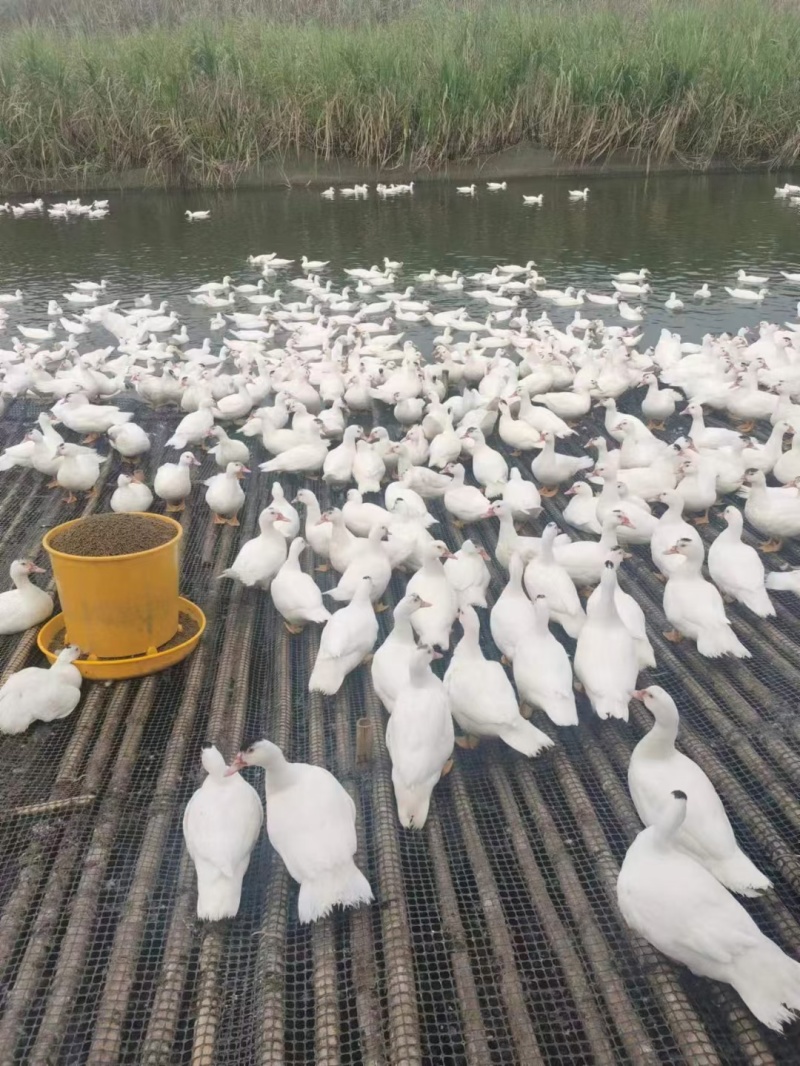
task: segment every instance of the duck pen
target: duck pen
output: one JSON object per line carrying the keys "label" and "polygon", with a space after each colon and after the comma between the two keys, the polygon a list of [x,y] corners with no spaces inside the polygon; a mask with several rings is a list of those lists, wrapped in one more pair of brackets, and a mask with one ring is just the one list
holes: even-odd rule
{"label": "duck pen", "polygon": [[[308,696],[308,679],[319,641],[318,628],[290,636],[266,593],[217,579],[256,527],[272,478],[252,476],[239,529],[216,526],[196,487],[183,515],[182,593],[205,610],[209,626],[197,652],[165,673],[112,685],[86,682],[80,709],[63,722],[35,727],[0,743],[0,1064],[172,1066],[611,1066],[785,1064],[798,1062],[797,1027],[781,1037],[760,1026],[729,987],[691,976],[627,929],[616,905],[616,877],[627,847],[641,827],[625,784],[630,751],[649,726],[649,716],[632,705],[631,722],[600,721],[580,694],[578,729],[556,729],[538,712],[534,721],[556,741],[553,749],[530,761],[495,740],[457,751],[453,770],[437,786],[425,831],[405,831],[398,823],[384,738],[386,717],[364,668],[352,672],[336,697]],[[794,957],[800,952],[800,718],[800,600],[790,595],[775,596],[776,618],[764,622],[733,604],[728,609],[735,631],[754,655],[748,661],[703,659],[690,641],[675,645],[662,638],[661,587],[644,549],[634,548],[620,579],[644,609],[658,664],[643,680],[670,688],[681,714],[680,747],[704,769],[721,795],[742,848],[774,883],[774,891],[743,903],[762,929]],[[343,784],[357,806],[358,862],[375,891],[375,903],[304,926],[297,921],[297,887],[262,834],[247,874],[238,917],[214,924],[197,921],[194,870],[181,837],[182,810],[201,780],[199,748],[210,740],[228,757],[259,736],[273,739],[291,759],[327,766]],[[99,497],[68,508],[28,469],[2,475],[0,566],[28,553],[39,560],[43,533],[61,521],[106,508],[119,468],[116,456],[105,464]],[[431,508],[451,549],[468,536],[491,552],[498,532],[495,520],[457,529],[437,500]],[[0,639],[2,675],[42,661],[31,632]],[[154,442],[144,467],[151,478],[178,417],[136,410]],[[15,442],[39,410],[18,400],[7,412],[0,430]],[[327,504],[340,499],[320,481],[283,477],[287,495],[308,486]],[[563,499],[547,500],[532,530],[559,518]],[[405,580],[395,575],[386,596],[391,607],[403,593]],[[492,562],[491,603],[502,586],[502,575]],[[791,543],[780,557],[800,566],[800,551]],[[722,525],[715,516],[701,534],[707,542]],[[388,612],[378,615],[382,640],[391,624]],[[481,612],[482,634],[489,645],[487,612]],[[528,460],[507,455],[509,462],[527,470]],[[200,477],[214,472],[207,457]]]}

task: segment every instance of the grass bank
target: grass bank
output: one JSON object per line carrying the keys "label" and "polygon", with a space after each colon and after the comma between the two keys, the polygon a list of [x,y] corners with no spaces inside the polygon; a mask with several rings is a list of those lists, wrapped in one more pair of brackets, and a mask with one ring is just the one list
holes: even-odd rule
{"label": "grass bank", "polygon": [[742,165],[760,162],[788,165],[800,155],[800,7],[758,0],[645,0],[601,6],[580,0],[538,3],[533,0],[472,0],[463,4],[438,0],[245,0],[241,3],[175,0],[16,0],[6,10],[0,54],[0,183],[46,181],[77,186],[107,174],[141,170],[149,183],[229,184],[266,161],[300,152],[389,168],[402,162],[419,170],[474,159],[529,140],[572,162],[596,161],[622,149],[653,163],[676,157],[698,167],[716,158]]}

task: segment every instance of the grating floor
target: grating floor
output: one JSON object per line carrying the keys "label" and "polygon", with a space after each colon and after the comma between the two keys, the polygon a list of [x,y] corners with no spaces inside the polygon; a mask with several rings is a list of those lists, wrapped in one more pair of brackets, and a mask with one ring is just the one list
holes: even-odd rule
{"label": "grating floor", "polygon": [[[494,742],[457,754],[455,770],[436,788],[430,821],[424,833],[404,832],[397,823],[383,736],[384,715],[363,669],[355,671],[336,698],[308,697],[306,687],[319,633],[289,637],[266,595],[214,580],[255,527],[271,483],[264,475],[251,478],[240,530],[213,528],[199,488],[182,519],[186,533],[182,592],[208,612],[208,635],[195,656],[162,676],[111,686],[86,684],[80,708],[70,719],[0,741],[0,1066],[112,1066],[423,1066],[484,1066],[798,1063],[798,1027],[781,1039],[760,1027],[730,991],[673,966],[624,928],[614,904],[617,867],[639,826],[625,783],[628,754],[649,723],[641,708],[628,723],[598,721],[579,697],[581,728],[557,732],[555,749],[532,762]],[[704,767],[725,800],[741,844],[777,886],[770,898],[746,902],[762,928],[796,956],[800,950],[800,802],[800,720],[796,714],[800,667],[800,605],[788,595],[775,596],[779,618],[762,622],[732,608],[736,631],[755,655],[751,662],[709,663],[688,645],[662,641],[661,592],[646,555],[634,555],[623,581],[645,608],[659,668],[642,678],[670,689],[682,714],[682,748]],[[376,905],[303,928],[296,921],[296,888],[264,839],[253,856],[237,920],[206,927],[195,920],[194,874],[181,843],[181,811],[198,782],[200,744],[212,739],[229,757],[242,742],[265,735],[293,758],[325,764],[345,784],[357,804],[361,865],[376,892]],[[84,512],[63,506],[33,471],[4,473],[0,501],[0,567],[37,550],[42,535],[51,525]],[[0,640],[0,668],[11,670],[40,661],[32,634]],[[364,768],[355,766],[356,722],[363,717],[374,724],[374,758]],[[17,402],[0,427],[15,442],[37,411]],[[175,417],[147,414],[157,442],[148,464],[150,479]],[[466,532],[491,549],[497,528],[486,522]],[[451,547],[465,536],[434,508]],[[287,494],[306,484],[328,500],[323,483],[284,479]],[[118,470],[113,460],[98,505],[104,511]],[[394,579],[390,601],[402,595],[402,579]],[[799,565],[800,553],[792,549],[779,557]],[[561,501],[546,501],[555,518]],[[379,616],[383,637],[391,616]]]}

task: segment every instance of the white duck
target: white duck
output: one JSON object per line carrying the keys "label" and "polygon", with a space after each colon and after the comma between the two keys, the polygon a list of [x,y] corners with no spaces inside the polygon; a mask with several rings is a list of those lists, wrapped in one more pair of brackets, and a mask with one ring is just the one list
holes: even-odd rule
{"label": "white duck", "polygon": [[460,610],[459,617],[463,630],[463,636],[456,646],[444,678],[444,686],[450,701],[450,710],[455,720],[468,738],[497,737],[521,754],[531,757],[552,746],[550,738],[521,715],[516,694],[501,664],[485,658],[481,649],[479,639],[480,628],[475,610],[468,606]]}
{"label": "white duck", "polygon": [[542,447],[543,442],[541,433],[522,418],[513,418],[508,400],[501,400],[499,404],[500,415],[497,428],[498,434],[503,442],[516,454]]}
{"label": "white duck", "polygon": [[795,496],[780,489],[771,489],[767,487],[764,472],[754,471],[748,474],[747,481],[750,487],[744,513],[748,522],[771,539],[761,546],[761,550],[767,552],[780,551],[784,538],[800,535],[800,495]]}
{"label": "white duck", "polygon": [[106,432],[112,425],[125,423],[133,420],[133,413],[121,411],[118,407],[106,405],[95,405],[90,403],[85,393],[76,392],[58,401],[52,408],[53,415],[75,433],[84,434],[93,440],[100,434]]}
{"label": "white duck", "polygon": [[578,481],[564,491],[564,495],[572,497],[562,512],[562,518],[572,527],[582,532],[601,535],[602,527],[597,517],[597,501],[589,484],[583,481]]}
{"label": "white duck", "polygon": [[655,825],[674,787],[692,796],[684,823],[676,832],[673,840],[676,847],[696,860],[730,890],[746,896],[754,896],[771,888],[771,883],[755,866],[740,849],[722,803],[712,783],[699,765],[675,748],[679,725],[679,716],[674,700],[662,687],[651,686],[633,694],[655,718],[652,728],[637,744],[631,755],[628,770],[628,787],[639,817],[645,826]]}
{"label": "white duck", "polygon": [[594,465],[592,459],[587,456],[578,457],[566,455],[556,452],[555,447],[555,435],[549,431],[544,434],[544,447],[531,463],[531,471],[539,483],[545,487],[540,490],[541,496],[552,497],[557,494],[559,485],[575,477],[578,472]]}
{"label": "white duck", "polygon": [[641,410],[643,417],[647,419],[647,429],[665,429],[665,421],[674,415],[675,411],[676,400],[681,399],[681,394],[676,390],[668,388],[660,390],[657,376],[653,373],[645,373],[642,377],[642,384],[647,385],[648,391],[641,403]]}
{"label": "white duck", "polygon": [[207,776],[188,802],[183,816],[183,833],[188,853],[195,866],[198,887],[197,916],[200,920],[214,921],[235,917],[239,910],[243,879],[249,865],[251,853],[258,841],[264,816],[261,801],[255,789],[237,774],[228,775],[224,757],[213,744],[205,744],[202,751],[201,760]]}
{"label": "white duck", "polygon": [[618,530],[619,541],[624,544],[644,544],[649,543],[658,521],[650,512],[645,503],[629,496],[623,498],[615,471],[604,465],[596,467],[596,473],[603,478],[603,487],[596,503],[596,512],[598,520],[602,523],[608,513],[614,510],[621,510],[630,522],[630,526],[620,526]]}
{"label": "white duck", "polygon": [[509,471],[509,477],[503,488],[502,500],[510,507],[513,517],[522,520],[535,517],[540,513],[541,507],[540,492],[532,480],[524,479],[519,468],[511,467]]}
{"label": "white duck", "polygon": [[459,528],[466,524],[470,524],[488,517],[490,503],[485,494],[478,487],[465,484],[465,471],[463,465],[455,464],[446,468],[452,475],[452,481],[444,493],[443,502],[446,509],[455,519],[454,524]]}
{"label": "white duck", "polygon": [[733,506],[727,506],[723,513],[727,526],[710,545],[708,553],[708,568],[711,579],[723,595],[743,604],[761,618],[775,616],[775,611],[765,587],[765,570],[757,552],[742,541],[743,519],[741,511]]}
{"label": "white duck", "polygon": [[189,452],[183,452],[176,463],[164,463],[157,470],[153,484],[154,494],[167,503],[167,512],[182,512],[185,507],[185,500],[191,493],[192,484],[191,479],[191,469],[193,465],[198,467],[202,464]]}
{"label": "white duck", "polygon": [[[490,517],[499,517],[500,523],[499,533],[494,551],[495,559],[502,568],[508,569],[511,556],[516,551],[526,562],[540,553],[542,544],[541,538],[519,535],[515,528],[511,508],[502,501],[494,501],[488,513]],[[555,543],[569,543],[569,538],[565,535],[559,535]]]}
{"label": "white duck", "polygon": [[[301,503],[305,508],[305,518],[304,533],[306,541],[316,556],[324,560],[329,559],[331,538],[334,528],[331,522],[322,520],[322,515],[319,503],[314,493],[307,489],[301,489],[292,503]],[[329,569],[328,563],[324,562],[315,568],[323,573]]]}
{"label": "white duck", "polygon": [[694,640],[701,655],[712,658],[730,654],[738,658],[750,658],[750,653],[735,635],[726,616],[723,601],[717,588],[703,578],[701,571],[704,553],[702,545],[687,538],[681,538],[665,553],[682,555],[685,562],[669,574],[663,597],[663,610],[673,629],[666,637],[676,643],[684,636]]}
{"label": "white duck", "polygon": [[338,692],[347,675],[355,669],[372,650],[378,634],[378,623],[371,601],[371,581],[365,575],[349,604],[334,614],[323,628],[315,662],[309,681],[309,693],[319,692],[329,696]]}
{"label": "white duck", "polygon": [[53,611],[53,599],[48,593],[34,585],[30,580],[30,574],[46,572],[30,560],[14,560],[10,568],[10,575],[15,588],[0,594],[0,635],[16,634],[39,624],[49,618]]}
{"label": "white duck", "polygon": [[324,624],[331,618],[330,612],[323,605],[322,594],[314,579],[301,570],[299,558],[306,546],[306,542],[302,537],[296,536],[289,545],[287,557],[277,571],[270,585],[270,592],[274,606],[283,619],[286,629],[293,634],[299,634],[307,623]]}
{"label": "white duck", "polygon": [[408,682],[410,665],[417,648],[410,618],[417,611],[430,605],[417,594],[411,593],[405,595],[398,603],[393,612],[393,627],[387,637],[374,653],[371,665],[371,674],[374,691],[387,711],[391,715],[398,693]]}
{"label": "white duck", "polygon": [[553,635],[549,627],[550,614],[545,595],[539,595],[533,602],[534,621],[520,632],[514,649],[513,676],[521,701],[529,706],[543,710],[553,723],[560,726],[579,725],[573,687],[572,667],[565,648]]}
{"label": "white duck", "polygon": [[444,564],[444,569],[447,579],[456,593],[459,607],[474,606],[487,607],[486,596],[491,577],[486,564],[490,557],[484,549],[477,546],[470,540],[465,540],[457,551]]}
{"label": "white duck", "polygon": [[675,788],[652,825],[640,832],[627,852],[618,876],[617,889],[618,905],[625,922],[658,950],[686,966],[695,974],[731,984],[758,1020],[778,1032],[800,1012],[800,964],[782,952],[778,945],[765,936],[741,904],[706,869],[678,847],[675,838],[687,815],[687,793]]}
{"label": "white duck", "polygon": [[101,464],[106,461],[108,456],[102,457],[90,449],[71,443],[60,444],[56,453],[63,458],[56,472],[56,482],[69,493],[63,500],[68,503],[74,503],[77,499],[75,492],[80,491],[92,495],[96,495],[96,484],[100,476]]}
{"label": "white duck", "polygon": [[735,446],[741,442],[741,434],[733,430],[705,426],[703,407],[701,403],[690,403],[681,414],[691,416],[692,420],[691,428],[688,435],[697,448],[714,448],[728,446]]}
{"label": "white duck", "polygon": [[248,447],[242,442],[230,437],[222,426],[214,425],[209,431],[208,436],[217,439],[217,444],[209,449],[209,454],[213,455],[217,465],[220,469],[225,470],[230,462],[238,462],[247,465],[251,459]]}
{"label": "white duck", "polygon": [[240,478],[251,471],[240,462],[230,462],[225,471],[205,480],[203,484],[207,487],[206,502],[214,514],[213,523],[239,526],[238,514],[245,501],[245,494],[240,484]]}
{"label": "white duck", "polygon": [[532,600],[538,595],[543,594],[547,600],[551,618],[559,624],[570,637],[577,638],[586,620],[577,591],[566,569],[556,561],[554,553],[554,544],[558,531],[557,525],[551,522],[546,526],[541,539],[541,551],[527,563],[524,574],[525,589]]}
{"label": "white duck", "polygon": [[286,498],[284,490],[279,481],[273,481],[271,488],[271,500],[269,506],[276,510],[283,515],[285,521],[278,526],[279,532],[289,541],[293,540],[299,533],[300,527],[300,519],[298,513],[292,504]]}
{"label": "white duck", "polygon": [[633,525],[622,510],[617,508],[606,513],[602,527],[602,533],[598,542],[585,540],[554,547],[553,552],[555,561],[565,569],[576,586],[580,588],[589,588],[599,582],[609,551],[618,546],[617,532],[619,528]]}
{"label": "white duck", "polygon": [[676,486],[676,492],[683,498],[684,510],[697,514],[693,521],[697,525],[709,524],[708,510],[717,501],[717,475],[715,465],[703,456],[687,452],[687,456],[680,466],[681,477]]}
{"label": "white duck", "polygon": [[279,747],[266,740],[261,740],[236,756],[231,768],[234,772],[248,766],[260,766],[265,770],[266,828],[269,841],[284,863],[291,877],[300,884],[297,915],[303,924],[326,917],[336,906],[349,907],[371,902],[373,897],[369,883],[353,861],[357,848],[355,805],[346,790],[330,772],[321,767],[303,763],[289,763]]}
{"label": "white duck", "polygon": [[356,489],[351,489],[347,492],[345,504],[341,508],[344,521],[350,531],[355,535],[361,537],[367,537],[372,529],[377,525],[390,526],[393,518],[389,511],[379,505],[363,501],[362,494]]}
{"label": "white duck", "polygon": [[74,662],[82,654],[77,646],[69,645],[62,649],[50,668],[29,667],[18,671],[10,676],[0,689],[0,734],[18,734],[24,732],[35,721],[49,722],[66,717],[73,712],[80,699],[82,677]]}
{"label": "white duck", "polygon": [[323,480],[328,484],[336,486],[343,486],[350,482],[353,475],[353,466],[356,456],[356,445],[363,434],[362,428],[357,425],[348,425],[344,432],[341,444],[326,454],[323,465]]}
{"label": "white duck", "polygon": [[465,447],[472,459],[472,471],[476,481],[484,488],[486,496],[491,499],[502,495],[505,483],[508,479],[508,465],[502,454],[487,445],[483,432],[478,428],[473,426],[467,431],[462,439]]}
{"label": "white duck", "polygon": [[449,700],[443,683],[431,671],[430,662],[439,655],[428,645],[422,644],[411,657],[408,680],[398,692],[386,731],[386,746],[392,762],[392,779],[400,823],[405,828],[422,829],[427,819],[433,789],[443,774],[449,769],[455,738]]}
{"label": "white duck", "polygon": [[178,425],[174,434],[166,441],[166,447],[172,447],[182,450],[188,445],[199,445],[207,437],[214,425],[213,400],[207,397],[199,401],[197,410],[185,415]]}
{"label": "white duck", "polygon": [[[800,433],[793,433],[790,449],[784,453],[779,442],[775,460],[770,469],[777,481],[784,485],[797,479],[800,475]],[[775,424],[773,431],[780,430],[779,441],[780,442],[787,430],[788,423],[780,421]],[[749,455],[746,460],[747,467],[765,469],[764,467],[751,462]]]}
{"label": "white duck", "polygon": [[594,710],[602,720],[611,717],[627,720],[629,715],[628,704],[635,689],[639,670],[639,657],[634,639],[621,619],[616,604],[617,577],[614,562],[607,558],[601,578],[598,603],[579,634],[574,660],[575,675],[582,684]]}
{"label": "white duck", "polygon": [[265,472],[280,472],[314,474],[321,470],[326,459],[329,442],[321,437],[319,426],[315,425],[302,443],[296,444],[279,453],[270,460],[259,464],[259,469]]}
{"label": "white duck", "polygon": [[117,424],[110,426],[106,432],[113,448],[125,459],[134,459],[147,453],[151,447],[150,437],[143,428],[131,422],[124,424]]}
{"label": "white duck", "polygon": [[[655,655],[647,633],[644,613],[638,602],[617,585],[615,592],[615,603],[620,619],[634,640],[640,669],[656,667]],[[586,603],[586,613],[589,618],[600,607],[601,595],[600,588],[595,588]],[[618,547],[610,550],[607,557],[618,571],[621,563],[627,557],[622,548]]]}
{"label": "white duck", "polygon": [[221,572],[219,578],[231,578],[248,587],[256,586],[265,590],[269,588],[275,576],[286,560],[287,554],[286,540],[275,527],[275,523],[285,522],[284,516],[274,508],[264,508],[259,515],[259,525],[260,533],[243,544],[231,566]]}
{"label": "white duck", "polygon": [[328,547],[328,555],[331,565],[338,573],[343,574],[362,548],[364,543],[364,539],[354,537],[345,524],[341,510],[335,508],[322,514],[321,523],[332,525],[332,531]]}
{"label": "white duck", "polygon": [[385,474],[386,467],[378,449],[372,447],[369,441],[362,439],[357,442],[355,458],[353,464],[353,478],[356,482],[357,489],[362,495],[380,492],[381,482]]}
{"label": "white duck", "polygon": [[364,577],[369,578],[371,583],[370,598],[380,612],[386,608],[379,603],[391,579],[392,567],[386,544],[383,539],[387,531],[385,525],[374,525],[365,541],[362,537],[359,547],[335,587],[324,594],[339,602],[350,602],[361,585]]}
{"label": "white duck", "polygon": [[494,642],[508,663],[513,662],[516,646],[528,629],[535,624],[535,616],[532,604],[523,587],[524,559],[515,551],[509,558],[509,579],[492,608],[489,617],[490,631]]}
{"label": "white duck", "polygon": [[432,541],[423,548],[423,564],[408,582],[406,593],[416,593],[431,606],[414,613],[411,618],[412,627],[422,643],[445,650],[449,648],[451,629],[457,615],[458,603],[457,595],[447,578],[441,560],[452,558],[452,554],[442,541]]}
{"label": "white duck", "polygon": [[674,490],[669,490],[659,493],[658,500],[668,506],[659,518],[653,531],[650,542],[651,558],[657,569],[666,577],[678,567],[683,565],[683,557],[678,555],[665,555],[666,551],[681,538],[688,538],[700,546],[702,544],[697,530],[683,519],[684,500],[681,494]]}
{"label": "white duck", "polygon": [[117,486],[110,499],[109,504],[112,512],[119,513],[146,512],[153,503],[153,494],[149,487],[136,476],[120,474],[117,480]]}

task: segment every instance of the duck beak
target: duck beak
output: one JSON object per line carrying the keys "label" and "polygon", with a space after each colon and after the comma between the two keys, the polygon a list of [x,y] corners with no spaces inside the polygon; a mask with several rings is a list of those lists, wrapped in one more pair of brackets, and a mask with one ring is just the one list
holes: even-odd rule
{"label": "duck beak", "polygon": [[275,515],[274,521],[283,521],[287,522],[290,520],[286,516],[281,513],[279,513]]}
{"label": "duck beak", "polygon": [[440,652],[434,650],[432,654],[432,660],[439,660],[443,659],[443,654]]}
{"label": "duck beak", "polygon": [[626,527],[635,528],[634,523],[623,513],[620,517],[620,524]]}
{"label": "duck beak", "polygon": [[679,555],[680,553],[677,548],[678,547],[673,546],[667,550],[662,554],[666,555]]}
{"label": "duck beak", "polygon": [[237,474],[237,479],[242,479],[244,475],[252,473],[251,472],[250,468],[243,467]]}
{"label": "duck beak", "polygon": [[432,604],[426,601],[421,601],[419,605],[420,608],[428,608],[432,606]]}
{"label": "duck beak", "polygon": [[37,573],[42,574],[46,573],[45,569],[34,564],[30,564],[29,569],[31,573]]}
{"label": "duck beak", "polygon": [[479,548],[478,553],[481,558],[485,561],[490,561],[490,556],[488,552],[483,548]]}
{"label": "duck beak", "polygon": [[493,509],[489,509],[482,517],[482,518],[486,519],[490,518],[495,517],[495,513]]}
{"label": "duck beak", "polygon": [[567,488],[569,489],[564,490],[564,495],[570,496],[575,495],[576,491],[576,487],[574,485]]}
{"label": "duck beak", "polygon": [[641,702],[644,702],[644,699],[647,694],[647,689],[634,690],[631,697]]}
{"label": "duck beak", "polygon": [[247,766],[247,764],[243,758],[243,753],[239,751],[228,768],[226,770],[224,776],[227,777],[234,775]]}

